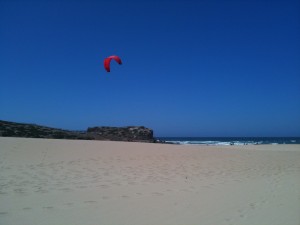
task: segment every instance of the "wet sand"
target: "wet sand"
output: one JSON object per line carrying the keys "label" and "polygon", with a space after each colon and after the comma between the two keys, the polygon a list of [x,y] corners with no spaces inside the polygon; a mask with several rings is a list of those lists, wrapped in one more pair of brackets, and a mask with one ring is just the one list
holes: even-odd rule
{"label": "wet sand", "polygon": [[118,142],[96,141],[8,138],[0,137],[0,224],[7,225],[57,225],[61,224],[84,225],[106,224],[135,225],[167,225],[188,224],[219,225],[241,224],[246,225],[300,225],[300,145],[258,145],[236,146],[191,146],[160,144]]}

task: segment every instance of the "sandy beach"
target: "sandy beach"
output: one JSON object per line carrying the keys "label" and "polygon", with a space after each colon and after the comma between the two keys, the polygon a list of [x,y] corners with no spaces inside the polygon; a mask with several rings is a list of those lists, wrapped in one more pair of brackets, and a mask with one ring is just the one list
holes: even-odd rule
{"label": "sandy beach", "polygon": [[99,224],[108,225],[230,225],[300,225],[300,145],[258,145],[236,146],[197,146],[120,142],[96,141],[11,138],[0,137],[0,225],[95,225]]}

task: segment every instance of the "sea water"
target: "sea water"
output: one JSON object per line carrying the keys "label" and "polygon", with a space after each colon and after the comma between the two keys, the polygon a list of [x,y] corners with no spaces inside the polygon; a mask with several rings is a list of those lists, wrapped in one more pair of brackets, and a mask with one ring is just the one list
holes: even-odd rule
{"label": "sea water", "polygon": [[189,144],[190,145],[194,144],[201,145],[247,145],[268,144],[274,144],[272,145],[281,144],[300,144],[300,137],[158,137],[157,139],[168,143],[181,144],[185,145]]}

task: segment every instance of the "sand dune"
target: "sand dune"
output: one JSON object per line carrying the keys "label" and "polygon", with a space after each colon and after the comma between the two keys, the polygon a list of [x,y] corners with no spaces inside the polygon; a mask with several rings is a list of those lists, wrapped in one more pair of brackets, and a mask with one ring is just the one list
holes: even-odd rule
{"label": "sand dune", "polygon": [[99,224],[141,225],[152,224],[162,225],[185,224],[221,225],[225,224],[260,225],[300,225],[300,145],[214,146],[186,146],[159,144],[98,141],[63,140],[11,138],[0,137],[0,224],[7,225],[29,224],[33,225],[78,224],[92,225]]}

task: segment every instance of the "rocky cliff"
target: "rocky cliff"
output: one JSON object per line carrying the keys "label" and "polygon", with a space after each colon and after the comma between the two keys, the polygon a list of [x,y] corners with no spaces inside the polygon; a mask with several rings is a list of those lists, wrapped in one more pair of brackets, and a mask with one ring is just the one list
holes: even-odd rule
{"label": "rocky cliff", "polygon": [[127,127],[96,127],[88,128],[87,131],[88,136],[98,140],[104,139],[120,141],[136,141],[149,142],[153,142],[155,141],[153,137],[153,132],[151,129],[143,127],[144,126],[129,126]]}
{"label": "rocky cliff", "polygon": [[126,141],[145,142],[157,142],[153,136],[153,132],[151,129],[140,126],[116,127],[92,127],[87,129],[87,131],[72,131],[66,130],[47,127],[34,124],[29,124],[19,123],[4,121],[0,120],[0,136],[11,137],[24,137],[37,138],[70,139],[96,140]]}

